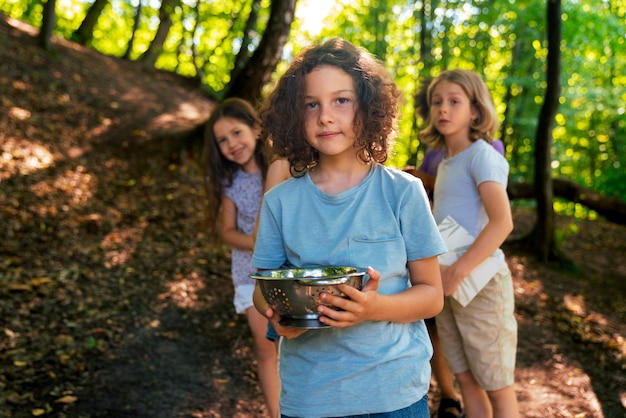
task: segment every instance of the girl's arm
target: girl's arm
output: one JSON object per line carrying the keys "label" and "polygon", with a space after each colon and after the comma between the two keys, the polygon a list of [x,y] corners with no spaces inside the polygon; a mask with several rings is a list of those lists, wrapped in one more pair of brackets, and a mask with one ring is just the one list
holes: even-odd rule
{"label": "girl's arm", "polygon": [[284,159],[277,159],[272,162],[269,167],[266,175],[265,188],[264,188],[266,192],[274,186],[291,177],[290,170],[290,166],[288,160]]}
{"label": "girl's arm", "polygon": [[467,251],[454,263],[448,267],[442,266],[442,274],[444,293],[447,297],[454,293],[463,279],[469,275],[473,269],[495,252],[505,240],[513,229],[513,223],[509,200],[506,190],[501,183],[493,181],[482,182],[477,188],[489,219],[487,224]]}
{"label": "girl's arm", "polygon": [[[264,192],[268,192],[271,188],[285,180],[289,179],[291,177],[290,170],[290,166],[288,160],[282,159],[277,159],[272,162],[268,168],[265,181]],[[257,233],[258,229],[258,217],[256,222],[253,234],[253,239],[256,240]]]}
{"label": "girl's arm", "polygon": [[400,323],[414,322],[421,319],[433,317],[440,312],[443,307],[443,295],[439,264],[436,256],[420,260],[410,261],[408,265],[412,286],[406,290],[397,294],[387,295],[378,293],[378,287],[380,279],[380,273],[372,268],[367,268],[370,278],[361,291],[346,285],[340,285],[336,287],[350,298],[349,299],[333,296],[326,293],[320,295],[323,301],[343,310],[338,311],[323,305],[318,308],[318,312],[322,315],[320,321],[336,327],[347,327],[366,320],[377,321],[388,321]]}
{"label": "girl's arm", "polygon": [[233,201],[225,196],[222,196],[221,210],[219,216],[219,226],[218,228],[220,235],[224,242],[233,248],[251,251],[254,249],[254,240],[252,236],[243,233],[237,230],[237,208]]}

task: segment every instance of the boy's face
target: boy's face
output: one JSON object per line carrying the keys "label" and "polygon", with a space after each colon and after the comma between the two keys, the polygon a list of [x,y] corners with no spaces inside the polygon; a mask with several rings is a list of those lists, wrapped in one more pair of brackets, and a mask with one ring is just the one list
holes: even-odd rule
{"label": "boy's face", "polygon": [[352,157],[354,156],[353,146],[356,139],[354,128],[354,121],[358,103],[354,83],[350,75],[338,67],[324,65],[316,68],[305,76],[305,129],[308,143],[320,153],[320,157],[325,156],[334,156],[349,152]]}

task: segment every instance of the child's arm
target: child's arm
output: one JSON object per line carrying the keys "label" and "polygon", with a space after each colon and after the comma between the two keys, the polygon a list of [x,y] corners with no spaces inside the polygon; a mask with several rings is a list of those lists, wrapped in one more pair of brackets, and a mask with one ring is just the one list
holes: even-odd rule
{"label": "child's arm", "polygon": [[284,159],[277,159],[272,162],[268,168],[267,175],[266,173],[265,190],[266,192],[274,186],[291,177],[290,170],[290,166],[288,161]]}
{"label": "child's arm", "polygon": [[221,209],[219,217],[219,229],[220,235],[224,242],[230,246],[237,249],[252,251],[254,247],[254,240],[252,236],[243,233],[237,230],[237,226],[236,222],[237,216],[237,208],[233,201],[223,195]]}
{"label": "child's arm", "polygon": [[508,195],[503,185],[494,181],[482,182],[478,187],[479,192],[489,220],[485,227],[468,250],[454,263],[447,267],[442,266],[442,276],[444,293],[447,297],[455,292],[461,282],[472,270],[496,251],[505,240],[513,229],[513,224]]}
{"label": "child's arm", "polygon": [[256,309],[271,322],[277,334],[288,339],[295,338],[308,330],[305,329],[283,326],[279,324],[280,317],[271,307],[266,301],[262,294],[258,283],[255,283],[255,287],[253,295],[253,303]]}
{"label": "child's arm", "polygon": [[443,296],[440,272],[437,257],[431,257],[422,260],[410,261],[408,264],[412,287],[400,293],[389,295],[378,294],[378,288],[380,277],[380,273],[372,268],[368,267],[368,274],[370,278],[361,291],[346,285],[340,285],[336,288],[346,294],[350,299],[346,299],[325,293],[321,295],[323,301],[343,310],[339,311],[322,305],[318,307],[318,311],[321,315],[320,322],[337,327],[344,327],[351,326],[366,320],[377,321],[388,321],[400,323],[406,323],[434,316],[440,312],[443,307]]}
{"label": "child's arm", "polygon": [[[264,192],[268,192],[271,188],[285,180],[289,179],[291,177],[290,170],[290,166],[288,161],[284,159],[277,159],[272,162],[268,168],[265,181]],[[253,234],[253,239],[256,240],[257,233],[258,229],[258,217],[256,222]]]}

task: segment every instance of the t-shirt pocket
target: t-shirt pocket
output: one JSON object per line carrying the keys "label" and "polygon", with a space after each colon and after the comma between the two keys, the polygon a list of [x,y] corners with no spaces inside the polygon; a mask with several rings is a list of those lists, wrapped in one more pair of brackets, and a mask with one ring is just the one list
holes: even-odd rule
{"label": "t-shirt pocket", "polygon": [[385,238],[378,238],[374,239],[368,238],[351,237],[349,240],[349,254],[351,265],[358,267],[366,267],[370,266],[381,272],[381,282],[378,292],[382,294],[393,294],[405,290],[407,286],[407,271],[406,267],[407,261],[405,242],[401,236]]}

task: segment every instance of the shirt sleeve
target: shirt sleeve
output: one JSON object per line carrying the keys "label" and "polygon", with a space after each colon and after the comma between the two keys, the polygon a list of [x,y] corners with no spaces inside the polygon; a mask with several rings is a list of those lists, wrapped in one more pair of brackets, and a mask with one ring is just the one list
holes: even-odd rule
{"label": "shirt sleeve", "polygon": [[406,192],[402,200],[399,208],[401,229],[405,241],[407,252],[407,261],[417,260],[439,255],[446,252],[447,248],[439,232],[431,210],[429,202],[423,186],[416,182],[411,182],[406,188]]}
{"label": "shirt sleeve", "polygon": [[469,161],[470,171],[476,186],[486,181],[495,181],[501,184],[506,188],[508,181],[509,166],[505,158],[485,142],[486,146],[476,147]]}
{"label": "shirt sleeve", "polygon": [[258,269],[271,269],[281,267],[287,259],[283,241],[280,221],[281,217],[281,207],[276,199],[272,199],[269,191],[263,201],[259,217],[259,222],[255,245],[252,258],[252,266]]}

